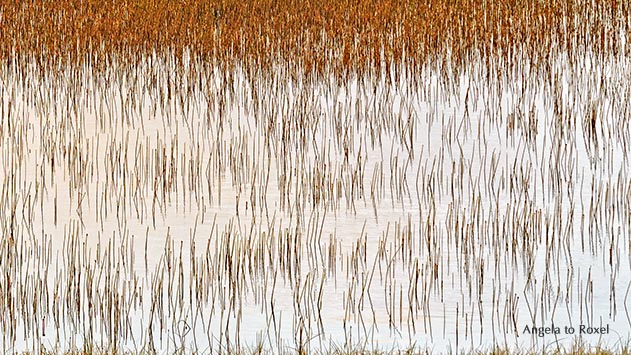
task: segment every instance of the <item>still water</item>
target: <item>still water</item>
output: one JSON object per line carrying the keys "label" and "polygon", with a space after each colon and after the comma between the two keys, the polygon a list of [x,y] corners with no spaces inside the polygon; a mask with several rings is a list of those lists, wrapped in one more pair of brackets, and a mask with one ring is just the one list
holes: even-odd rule
{"label": "still water", "polygon": [[2,346],[4,351],[86,348],[200,352],[265,349],[276,353],[336,349],[427,349],[434,353],[490,349],[497,346],[526,350],[556,349],[580,342],[614,348],[629,339],[631,320],[627,307],[631,284],[629,239],[631,188],[628,172],[629,59],[624,57],[569,60],[561,53],[544,68],[531,68],[526,60],[519,63],[473,63],[459,71],[439,66],[413,68],[404,66],[345,78],[297,75],[281,63],[274,72],[246,73],[240,68],[215,67],[187,58],[183,61],[153,56],[132,68],[114,63],[103,73],[67,67],[56,73],[21,74],[8,65],[2,70],[2,247]]}

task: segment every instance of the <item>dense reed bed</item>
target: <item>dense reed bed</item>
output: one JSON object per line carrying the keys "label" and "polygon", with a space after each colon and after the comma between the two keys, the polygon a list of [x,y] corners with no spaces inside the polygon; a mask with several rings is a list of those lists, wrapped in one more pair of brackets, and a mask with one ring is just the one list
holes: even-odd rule
{"label": "dense reed bed", "polygon": [[616,53],[622,49],[629,32],[629,3],[624,1],[553,0],[522,3],[515,1],[436,0],[426,1],[343,1],[311,2],[258,0],[254,1],[145,0],[141,1],[115,0],[102,1],[92,0],[29,1],[2,1],[0,21],[0,53],[4,60],[17,56],[50,63],[89,61],[92,70],[106,68],[107,58],[135,62],[156,51],[161,53],[167,50],[180,57],[187,49],[207,59],[229,64],[234,61],[261,64],[270,67],[280,58],[299,64],[308,72],[313,68],[326,75],[339,74],[385,63],[411,62],[415,64],[439,63],[446,59],[459,64],[467,63],[472,55],[479,55],[488,60],[498,57],[514,60],[517,53],[525,53],[534,63],[546,63],[551,52],[562,50],[578,57],[587,50],[599,53]]}
{"label": "dense reed bed", "polygon": [[[628,173],[631,64],[628,44],[629,4],[615,1],[531,2],[524,7],[510,1],[330,2],[74,1],[5,1],[0,4],[0,166],[0,333],[3,352],[104,353],[354,353],[386,350],[428,353],[473,352],[482,349],[544,353],[602,353],[628,341],[631,326],[628,302],[631,262],[631,185]],[[607,329],[607,334],[567,333],[565,327],[580,329]],[[565,333],[544,332],[557,323]]]}

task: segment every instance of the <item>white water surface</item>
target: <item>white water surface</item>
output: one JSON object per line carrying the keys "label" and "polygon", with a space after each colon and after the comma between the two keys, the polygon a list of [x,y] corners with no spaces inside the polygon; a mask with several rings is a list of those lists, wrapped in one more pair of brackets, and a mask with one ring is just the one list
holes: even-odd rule
{"label": "white water surface", "polygon": [[[55,77],[23,76],[9,65],[2,69],[2,217],[3,238],[14,253],[4,253],[3,308],[15,310],[2,321],[2,346],[5,351],[80,348],[86,344],[135,350],[221,352],[228,348],[254,349],[258,345],[272,352],[360,347],[387,350],[414,347],[440,353],[507,347],[511,349],[538,350],[572,346],[576,341],[614,348],[630,339],[631,323],[629,311],[631,186],[628,173],[629,61],[626,57],[598,58],[590,54],[571,61],[561,53],[543,69],[530,68],[527,61],[489,66],[474,62],[458,72],[444,67],[396,67],[399,77],[383,72],[347,78],[300,76],[292,79],[283,63],[275,72],[250,76],[237,67],[230,69],[154,56],[132,69],[110,62],[107,73],[95,74],[88,69],[59,68]],[[556,326],[561,334],[530,335],[525,328]],[[580,326],[608,327],[609,334],[580,334]]]}

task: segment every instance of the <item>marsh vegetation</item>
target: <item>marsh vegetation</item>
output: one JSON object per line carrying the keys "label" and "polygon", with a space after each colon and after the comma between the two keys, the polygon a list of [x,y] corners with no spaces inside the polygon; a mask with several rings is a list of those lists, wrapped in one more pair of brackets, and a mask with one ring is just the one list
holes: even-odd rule
{"label": "marsh vegetation", "polygon": [[[0,341],[4,352],[92,352],[205,353],[246,352],[298,353],[417,349],[437,353],[499,348],[539,351],[570,349],[578,341],[586,353],[595,346],[615,350],[627,343],[631,329],[628,307],[631,287],[631,182],[629,178],[631,77],[628,37],[631,12],[626,1],[537,1],[525,4],[509,1],[343,1],[321,2],[271,1],[60,0],[0,2],[0,228]],[[525,334],[524,328],[556,326],[607,328],[608,334]]]}

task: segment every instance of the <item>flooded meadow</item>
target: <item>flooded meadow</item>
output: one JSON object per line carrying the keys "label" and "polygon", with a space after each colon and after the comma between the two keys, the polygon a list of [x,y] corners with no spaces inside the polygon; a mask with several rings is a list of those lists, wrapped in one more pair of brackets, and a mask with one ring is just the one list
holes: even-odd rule
{"label": "flooded meadow", "polygon": [[[631,332],[631,241],[631,180],[629,175],[631,78],[627,7],[578,1],[571,7],[533,7],[518,13],[514,8],[451,5],[433,0],[438,20],[455,19],[461,24],[443,37],[431,24],[413,25],[428,9],[378,8],[373,18],[351,17],[350,29],[364,21],[376,28],[352,39],[329,32],[342,17],[294,20],[306,24],[298,38],[278,24],[229,32],[230,15],[245,10],[228,6],[205,8],[197,2],[179,8],[199,10],[181,19],[214,18],[212,47],[200,47],[205,37],[190,29],[180,37],[161,34],[148,24],[137,38],[103,31],[120,25],[113,16],[101,32],[69,30],[61,40],[27,33],[22,42],[1,37],[0,90],[0,267],[0,345],[4,353],[334,353],[409,351],[440,354],[500,350],[539,352],[583,348],[619,349],[628,345]],[[32,7],[2,4],[0,23],[8,21],[16,37]],[[51,5],[50,13],[73,19],[66,28],[74,29],[82,16],[97,16],[82,3],[74,12]],[[169,14],[171,4],[152,9],[126,8],[129,14]],[[400,21],[396,27],[377,27],[380,12]],[[525,37],[507,42],[506,28]],[[528,32],[544,23],[551,34]],[[305,43],[290,56],[287,43]],[[153,40],[155,48],[137,41],[144,36]],[[271,6],[273,16],[291,13]],[[360,6],[349,13],[362,14],[368,10]],[[588,3],[591,13],[576,10]],[[327,15],[326,7],[312,16]],[[413,28],[425,37],[412,37]]]}

